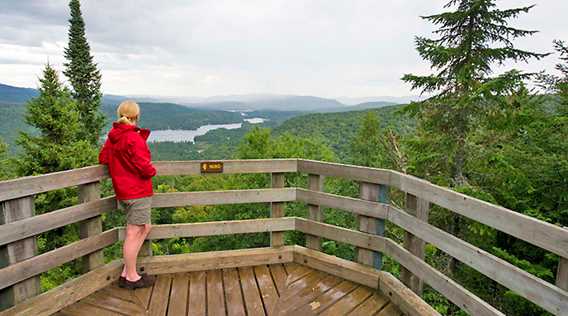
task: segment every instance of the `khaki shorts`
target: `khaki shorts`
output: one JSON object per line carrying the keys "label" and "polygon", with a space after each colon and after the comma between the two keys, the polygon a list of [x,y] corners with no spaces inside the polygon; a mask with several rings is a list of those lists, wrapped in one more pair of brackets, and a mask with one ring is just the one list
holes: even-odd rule
{"label": "khaki shorts", "polygon": [[125,211],[126,213],[127,224],[138,225],[151,224],[151,197],[144,197],[144,198],[125,200],[118,200],[119,208]]}

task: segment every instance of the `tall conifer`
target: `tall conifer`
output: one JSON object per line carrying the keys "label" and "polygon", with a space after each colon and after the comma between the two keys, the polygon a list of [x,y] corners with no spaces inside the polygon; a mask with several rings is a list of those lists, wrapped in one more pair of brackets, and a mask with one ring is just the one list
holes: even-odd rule
{"label": "tall conifer", "polygon": [[68,46],[65,50],[65,57],[66,59],[64,75],[68,78],[73,90],[73,97],[77,102],[77,106],[79,110],[79,120],[81,127],[80,136],[96,147],[98,143],[102,128],[104,125],[104,116],[99,110],[102,98],[101,87],[101,75],[96,65],[90,52],[90,47],[85,34],[85,24],[81,13],[79,0],[71,0],[69,4],[71,13]]}
{"label": "tall conifer", "polygon": [[18,143],[22,146],[23,152],[18,162],[19,174],[22,176],[47,173],[81,167],[92,163],[95,156],[94,148],[85,140],[79,139],[78,134],[80,130],[79,117],[75,102],[68,91],[60,82],[56,71],[48,63],[40,80],[39,96],[28,102],[25,122],[39,130],[39,135],[20,132]]}
{"label": "tall conifer", "polygon": [[432,39],[416,37],[416,47],[421,57],[430,62],[435,73],[426,76],[407,74],[402,79],[411,84],[413,89],[420,89],[422,93],[433,94],[429,99],[409,106],[407,110],[416,116],[422,128],[443,138],[444,150],[449,155],[450,167],[449,174],[455,187],[467,184],[464,168],[467,157],[467,137],[474,124],[492,104],[495,97],[514,90],[527,75],[515,70],[509,71],[497,76],[492,76],[492,66],[502,64],[508,60],[525,62],[532,58],[540,58],[547,55],[522,50],[515,48],[512,41],[516,38],[532,35],[535,31],[517,29],[508,25],[508,21],[523,13],[527,13],[533,6],[502,10],[496,8],[495,0],[452,0],[444,7],[456,10],[424,17],[422,18],[440,27],[434,33],[438,38]]}
{"label": "tall conifer", "polygon": [[[416,37],[416,48],[421,57],[430,63],[434,73],[427,75],[406,74],[402,79],[411,84],[413,89],[419,89],[424,93],[434,95],[425,101],[411,104],[405,110],[416,116],[418,124],[417,136],[412,145],[421,158],[416,159],[418,167],[422,163],[424,176],[431,176],[459,190],[467,190],[469,185],[465,168],[470,156],[468,152],[468,138],[477,125],[487,114],[506,103],[502,102],[502,97],[518,90],[524,79],[531,76],[514,69],[495,76],[492,68],[496,65],[501,65],[506,61],[527,61],[533,58],[539,59],[547,55],[514,48],[513,40],[533,34],[537,31],[519,29],[509,26],[509,21],[531,10],[532,6],[509,9],[496,9],[495,0],[451,0],[444,7],[452,10],[422,18],[440,27],[434,32],[436,39]],[[451,212],[447,229],[454,235],[460,235],[461,225],[459,216]],[[447,268],[452,275],[456,268],[457,261],[451,257]]]}

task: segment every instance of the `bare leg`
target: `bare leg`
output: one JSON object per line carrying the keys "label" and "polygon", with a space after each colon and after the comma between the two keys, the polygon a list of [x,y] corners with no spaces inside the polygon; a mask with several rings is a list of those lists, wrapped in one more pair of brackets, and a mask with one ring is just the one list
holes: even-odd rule
{"label": "bare leg", "polygon": [[131,281],[139,280],[139,276],[136,270],[136,260],[141,247],[144,241],[149,233],[151,229],[151,224],[137,225],[127,224],[125,240],[123,245],[124,267],[121,276],[126,278]]}

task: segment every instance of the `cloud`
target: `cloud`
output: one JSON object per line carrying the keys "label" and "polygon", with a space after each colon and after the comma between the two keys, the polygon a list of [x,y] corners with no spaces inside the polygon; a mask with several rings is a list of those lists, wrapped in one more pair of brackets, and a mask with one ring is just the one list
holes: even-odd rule
{"label": "cloud", "polygon": [[[226,0],[212,1],[90,0],[81,2],[91,48],[103,75],[103,88],[105,93],[183,96],[203,96],[225,94],[260,93],[305,94],[327,96],[405,95],[414,93],[399,78],[405,73],[428,73],[429,65],[420,59],[414,48],[414,35],[431,36],[433,26],[418,17],[442,11],[445,1],[437,0],[420,1],[410,0],[388,1],[361,0],[355,1],[324,0],[298,1],[276,0],[252,0],[248,1]],[[0,82],[24,86],[34,86],[47,58],[61,71],[63,60],[63,49],[66,45],[68,12],[67,0],[31,0],[4,2],[0,15]],[[555,22],[563,20],[562,12],[568,11],[568,2],[559,0],[540,1],[534,10],[512,23],[519,27],[542,30],[530,39],[518,40],[519,47],[539,51],[551,51],[551,41],[568,34],[568,25]],[[518,66],[529,71],[552,68],[557,58],[549,57],[542,61]],[[504,7],[533,4],[523,0],[503,0],[498,3]]]}

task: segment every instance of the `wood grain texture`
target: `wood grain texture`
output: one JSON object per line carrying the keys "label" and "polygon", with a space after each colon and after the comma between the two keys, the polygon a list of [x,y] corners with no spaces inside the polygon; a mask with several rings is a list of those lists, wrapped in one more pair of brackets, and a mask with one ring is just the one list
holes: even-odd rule
{"label": "wood grain texture", "polygon": [[[276,201],[272,201],[270,207],[270,216],[273,218],[277,218],[285,216],[284,212],[285,208],[285,204],[281,202]],[[285,184],[285,175],[282,173],[271,173],[271,187],[276,189],[280,188],[284,188]],[[271,247],[279,247],[284,245],[284,236],[283,232],[270,232],[270,243]],[[294,190],[294,196],[295,194],[295,188]]]}
{"label": "wood grain texture", "polygon": [[113,244],[117,239],[117,229],[115,228],[98,235],[77,241],[67,245],[17,263],[0,270],[0,289],[45,272],[52,268],[57,267],[65,263]]}
{"label": "wood grain texture", "polygon": [[190,285],[189,294],[188,311],[188,315],[205,316],[207,311],[206,290],[207,290],[206,281],[206,275],[205,271],[190,272]]}
{"label": "wood grain texture", "polygon": [[[429,202],[408,193],[406,195],[405,210],[407,213],[428,224],[429,210]],[[425,242],[411,233],[412,232],[405,231],[404,242],[404,247],[411,253],[424,261],[425,256]],[[422,280],[403,267],[401,267],[400,276],[403,283],[419,295],[421,295],[423,290],[423,284]]]}
{"label": "wood grain texture", "polygon": [[381,271],[379,278],[379,290],[399,309],[408,315],[437,316],[441,315],[433,308],[421,299],[418,295],[408,288],[392,275],[387,272]]}
{"label": "wood grain texture", "polygon": [[207,302],[208,308],[207,308],[209,316],[225,316],[226,314],[224,291],[222,277],[222,270],[211,270],[207,272]]}
{"label": "wood grain texture", "polygon": [[[13,270],[16,265],[20,265],[34,257],[37,253],[37,245],[35,237],[30,237],[25,239],[7,244],[5,248],[0,248],[0,267],[8,266],[0,270],[2,272]],[[8,283],[0,287],[2,289],[9,285],[14,285],[0,293],[0,307],[5,308],[21,302],[40,293],[40,284],[39,277],[34,277],[31,275],[24,278],[20,277],[16,281]],[[34,197],[31,196],[3,202],[0,202],[0,222],[1,226],[5,226],[9,223],[16,222],[33,217],[35,213],[34,201]],[[11,275],[0,275],[0,282],[4,282],[4,278]]]}
{"label": "wood grain texture", "polygon": [[189,273],[180,273],[172,275],[172,280],[171,291],[169,300],[169,304],[167,314],[169,316],[183,316],[187,315],[187,306],[189,290]]}
{"label": "wood grain texture", "polygon": [[419,220],[399,209],[392,207],[388,214],[390,221],[424,240],[435,245],[443,251],[501,284],[511,289],[520,295],[542,307],[552,313],[557,315],[568,314],[568,293],[561,289],[511,264],[444,231]]}
{"label": "wood grain texture", "polygon": [[[324,181],[324,177],[319,175],[313,174],[308,174],[308,190],[313,191],[323,191]],[[312,204],[308,203],[308,219],[319,222],[323,222],[323,214],[320,205],[316,204]],[[312,249],[317,250],[321,250],[321,241],[320,237],[308,234],[306,234],[306,247]]]}
{"label": "wood grain texture", "polygon": [[419,197],[464,216],[494,228],[557,254],[562,257],[568,258],[568,231],[563,228],[487,202],[448,189],[409,175],[392,171],[391,183],[401,190]]}
{"label": "wood grain texture", "polygon": [[366,249],[384,252],[384,237],[379,236],[372,234],[360,232],[345,228],[301,218],[296,218],[296,230],[302,232],[352,245]]}
{"label": "wood grain texture", "polygon": [[339,258],[299,246],[294,246],[294,261],[298,263],[312,268],[318,270],[324,271],[335,276],[361,284],[373,288],[378,288],[379,273],[376,269],[354,262]]}
{"label": "wood grain texture", "polygon": [[33,195],[39,193],[60,189],[98,181],[108,177],[108,173],[106,167],[98,165],[93,166],[58,172],[35,176],[22,177],[10,180],[0,181],[0,201],[8,200]]}
{"label": "wood grain texture", "polygon": [[[182,237],[191,237],[210,236],[236,234],[277,231],[290,231],[295,229],[295,217],[284,217],[282,218],[271,218],[244,220],[220,221],[191,223],[183,224],[169,224],[153,225],[150,233],[147,238],[152,240]],[[124,229],[120,228],[119,240],[124,240]]]}
{"label": "wood grain texture", "polygon": [[[99,215],[80,222],[79,227],[79,237],[82,239],[94,236],[102,233],[103,229],[102,222],[102,217]],[[92,183],[84,184],[79,186],[79,202],[82,203],[94,201],[100,199],[100,182],[94,182]],[[101,249],[100,251],[96,251],[87,255],[82,258],[82,272],[84,273],[104,265],[104,257],[103,252]]]}
{"label": "wood grain texture", "polygon": [[267,315],[274,315],[275,311],[275,307],[277,302],[279,298],[278,292],[274,283],[269,269],[267,265],[261,265],[253,267],[254,272],[260,292],[264,307]]}
{"label": "wood grain texture", "polygon": [[[386,240],[386,253],[414,274],[419,277],[430,286],[462,309],[472,315],[505,315],[466,289],[450,278],[413,255],[401,246],[391,240]],[[381,289],[384,293],[386,289]]]}
{"label": "wood grain texture", "polygon": [[384,184],[388,185],[390,182],[391,171],[386,169],[381,169],[343,164],[317,161],[302,159],[298,159],[298,172],[323,175],[325,176],[338,177],[358,181],[379,184]]}
{"label": "wood grain texture", "polygon": [[0,312],[0,316],[15,315],[38,315],[36,316],[50,315],[80,300],[96,291],[105,287],[117,280],[122,269],[122,260],[116,260],[112,262],[85,274],[67,282],[62,285],[51,290],[29,299],[7,310]]}
{"label": "wood grain texture", "polygon": [[380,203],[376,201],[368,201],[360,199],[348,197],[327,193],[312,191],[300,188],[296,188],[296,195],[297,201],[304,202],[308,204],[312,204],[317,205],[344,210],[356,214],[374,218],[386,218],[388,210],[388,205],[384,203]]}
{"label": "wood grain texture", "polygon": [[116,202],[114,197],[110,197],[92,202],[80,204],[51,212],[38,215],[28,218],[5,224],[0,226],[0,245],[2,245],[29,237],[34,236],[47,231],[96,216],[108,211],[116,210]]}
{"label": "wood grain texture", "polygon": [[293,246],[282,246],[284,247],[272,248],[268,247],[264,248],[258,248],[222,251],[212,251],[208,252],[158,256],[146,257],[138,259],[138,267],[150,274],[159,274],[198,271],[217,269],[231,268],[264,264],[274,264],[278,263],[291,262],[293,257]]}
{"label": "wood grain texture", "polygon": [[247,314],[251,316],[261,315],[265,315],[263,303],[260,297],[260,292],[257,285],[252,267],[241,267],[238,269],[240,278]]}
{"label": "wood grain texture", "polygon": [[291,201],[295,201],[296,197],[296,190],[293,188],[281,188],[277,189],[262,189],[240,190],[214,191],[181,192],[167,193],[155,193],[152,199],[152,207],[156,208],[167,207],[178,207],[190,205],[215,205],[232,204],[255,203],[286,202]]}
{"label": "wood grain texture", "polygon": [[[267,173],[278,172],[282,173],[291,172],[297,172],[297,159],[248,159],[244,160],[213,160],[216,162],[223,162],[223,174],[250,173]],[[210,160],[193,160],[191,161],[156,161],[154,164],[157,170],[157,174],[161,176],[172,175],[201,175],[200,166],[201,162],[212,161]]]}
{"label": "wood grain texture", "polygon": [[223,276],[225,293],[225,297],[227,304],[227,316],[244,316],[246,315],[244,303],[243,299],[243,295],[240,284],[239,276],[238,272],[236,268],[229,268],[223,270]]}

